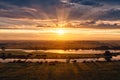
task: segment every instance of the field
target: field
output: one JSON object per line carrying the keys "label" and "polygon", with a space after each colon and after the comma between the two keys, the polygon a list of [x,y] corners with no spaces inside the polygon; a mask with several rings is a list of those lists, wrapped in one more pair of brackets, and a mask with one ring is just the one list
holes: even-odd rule
{"label": "field", "polygon": [[49,49],[61,49],[65,50],[72,49],[78,50],[79,49],[91,49],[102,50],[111,49],[116,50],[120,50],[120,42],[119,40],[113,41],[108,41],[110,40],[106,41],[37,41],[25,40],[27,41],[21,40],[2,40],[4,41],[0,41],[0,47],[4,46],[5,48],[10,49],[29,49],[36,50],[40,49],[44,50]]}
{"label": "field", "polygon": [[[120,60],[115,60],[110,62],[104,61],[84,61],[80,63],[73,61],[72,63],[66,62],[59,62],[55,61],[51,62],[37,62],[31,63],[33,62],[19,61],[20,60],[6,63],[0,63],[0,80],[120,80]],[[120,41],[0,41],[0,45],[1,49],[3,47],[6,49],[30,49],[35,51],[33,52],[25,52],[20,50],[16,51],[0,51],[0,58],[4,60],[4,59],[9,58],[28,59],[64,59],[69,60],[69,59],[88,58],[94,58],[105,57],[105,55],[103,54],[65,54],[49,53],[41,52],[37,51],[40,49],[44,50],[51,49],[61,49],[65,50],[74,49],[76,50],[81,49],[88,49],[103,50],[105,51],[109,49],[114,50],[120,50]],[[120,53],[114,53],[116,54],[112,54],[112,56],[120,55]]]}
{"label": "field", "polygon": [[0,80],[120,80],[120,63],[119,61],[117,62],[95,62],[79,63],[56,63],[53,65],[54,64],[45,63],[39,64],[41,63],[0,63]]}

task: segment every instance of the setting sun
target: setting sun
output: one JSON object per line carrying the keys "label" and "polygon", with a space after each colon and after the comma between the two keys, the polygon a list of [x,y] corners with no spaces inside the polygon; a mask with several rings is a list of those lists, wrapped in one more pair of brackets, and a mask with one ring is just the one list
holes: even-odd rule
{"label": "setting sun", "polygon": [[65,33],[64,30],[60,29],[56,31],[58,33],[56,34],[63,35]]}

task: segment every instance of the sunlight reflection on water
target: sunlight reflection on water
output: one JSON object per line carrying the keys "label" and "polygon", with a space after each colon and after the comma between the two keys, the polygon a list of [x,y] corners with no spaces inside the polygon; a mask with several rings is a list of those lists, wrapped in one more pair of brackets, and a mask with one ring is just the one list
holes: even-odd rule
{"label": "sunlight reflection on water", "polygon": [[[91,50],[93,49],[89,50],[81,50],[83,49],[75,50],[71,50],[73,49],[67,50],[56,50],[58,49],[54,50],[31,50],[17,49],[6,49],[6,51],[22,51],[30,53],[33,52],[38,51],[36,52],[49,53],[53,53],[66,54],[102,54],[106,51],[104,50]],[[109,50],[109,51],[114,53],[119,52],[120,52],[120,50]]]}

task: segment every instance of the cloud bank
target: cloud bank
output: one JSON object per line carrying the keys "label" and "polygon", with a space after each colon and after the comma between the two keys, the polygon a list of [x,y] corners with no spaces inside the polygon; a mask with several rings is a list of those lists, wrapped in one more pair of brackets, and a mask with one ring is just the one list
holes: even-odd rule
{"label": "cloud bank", "polygon": [[[69,27],[73,27],[86,27],[86,26],[90,28],[104,28],[108,29],[113,28],[120,28],[120,4],[120,0],[65,0],[67,1],[59,0],[0,0],[0,29],[13,28],[33,28],[37,26],[42,27],[46,27],[44,26],[50,27],[52,27],[47,24],[53,24],[59,20],[65,20],[71,22],[71,24],[75,24]],[[45,21],[42,21],[43,20]],[[48,21],[49,20],[51,21]],[[29,26],[31,27],[28,27]]]}

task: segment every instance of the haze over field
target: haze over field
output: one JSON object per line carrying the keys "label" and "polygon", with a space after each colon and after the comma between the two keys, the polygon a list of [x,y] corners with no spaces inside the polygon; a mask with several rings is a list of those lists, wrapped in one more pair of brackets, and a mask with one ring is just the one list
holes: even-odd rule
{"label": "haze over field", "polygon": [[120,0],[0,0],[0,40],[120,40]]}

